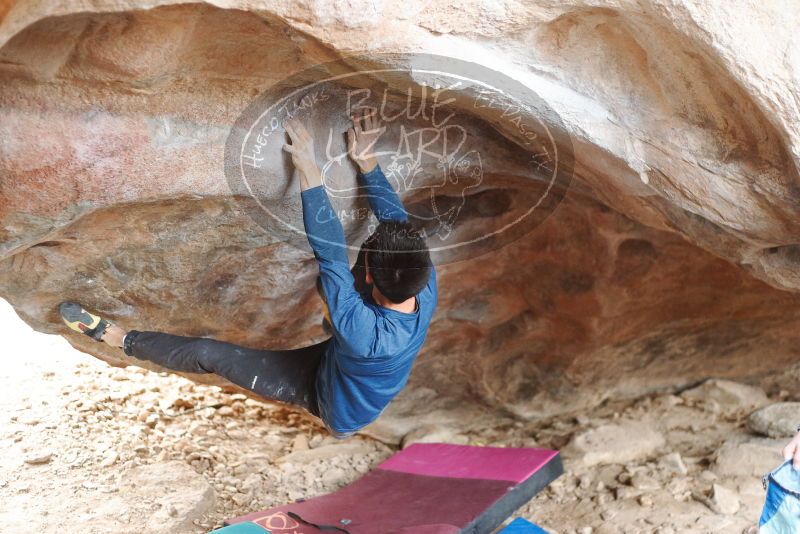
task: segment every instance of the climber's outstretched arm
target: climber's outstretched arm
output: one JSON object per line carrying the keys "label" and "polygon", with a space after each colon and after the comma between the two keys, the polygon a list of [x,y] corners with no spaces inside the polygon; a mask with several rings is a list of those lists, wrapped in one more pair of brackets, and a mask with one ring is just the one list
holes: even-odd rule
{"label": "climber's outstretched arm", "polygon": [[285,144],[284,149],[292,155],[293,164],[299,173],[305,230],[311,247],[320,263],[341,263],[349,273],[345,236],[342,226],[329,200],[321,179],[321,173],[315,158],[313,139],[303,124],[296,120],[291,120],[284,124],[292,144]]}
{"label": "climber's outstretched arm", "polygon": [[339,345],[354,354],[368,354],[374,341],[374,326],[376,319],[374,312],[365,305],[361,297],[354,287],[354,279],[350,270],[343,228],[330,202],[321,179],[321,174],[314,158],[313,140],[303,125],[297,122],[291,122],[285,126],[293,144],[284,147],[290,153],[301,178],[301,196],[305,229],[309,243],[319,264],[321,282],[335,333],[339,340]]}
{"label": "climber's outstretched arm", "polygon": [[347,131],[348,143],[348,151],[350,156],[359,168],[359,179],[365,189],[371,209],[380,222],[389,221],[407,221],[407,213],[399,197],[387,180],[376,160],[374,153],[374,147],[378,138],[386,129],[381,125],[375,110],[364,110],[352,116],[353,126]]}

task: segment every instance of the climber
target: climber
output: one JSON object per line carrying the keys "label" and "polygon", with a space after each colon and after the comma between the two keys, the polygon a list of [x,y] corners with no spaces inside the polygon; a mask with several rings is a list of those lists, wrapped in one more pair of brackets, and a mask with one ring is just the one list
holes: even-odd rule
{"label": "climber", "polygon": [[346,437],[376,419],[407,382],[413,362],[424,341],[437,300],[436,276],[424,238],[410,225],[406,211],[378,165],[372,148],[383,130],[375,113],[365,110],[354,115],[347,135],[349,155],[357,166],[360,183],[379,224],[362,245],[363,270],[349,268],[343,228],[330,203],[316,162],[313,138],[296,118],[284,124],[292,144],[284,144],[299,175],[305,231],[319,267],[318,284],[331,337],[320,343],[293,350],[258,350],[206,338],[181,336],[151,331],[125,330],[71,302],[62,302],[59,310],[64,321],[71,329],[124,350],[126,354],[176,371],[191,373],[214,373],[266,399],[293,404],[320,418],[336,437]]}

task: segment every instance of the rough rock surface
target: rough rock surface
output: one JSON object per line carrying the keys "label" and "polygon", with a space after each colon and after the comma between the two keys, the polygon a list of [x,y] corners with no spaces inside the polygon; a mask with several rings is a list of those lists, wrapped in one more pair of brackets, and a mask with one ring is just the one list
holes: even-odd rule
{"label": "rough rock surface", "polygon": [[[301,68],[365,50],[380,64],[378,52],[421,51],[462,58],[501,71],[539,94],[561,117],[575,151],[575,181],[555,213],[512,246],[440,268],[441,306],[410,384],[441,399],[472,399],[525,416],[590,406],[610,396],[669,389],[712,376],[754,380],[796,362],[800,336],[800,108],[795,91],[800,77],[800,52],[795,35],[800,13],[786,2],[713,4],[700,0],[596,1],[469,2],[460,7],[426,2],[272,2],[249,0],[184,4],[172,1],[102,0],[28,2],[0,1],[0,292],[37,331],[66,334],[54,311],[59,300],[77,298],[128,328],[167,327],[177,334],[206,335],[251,346],[292,347],[320,339],[319,308],[313,288],[314,265],[309,252],[276,241],[242,212],[223,176],[224,142],[237,115],[263,90]],[[470,211],[473,223],[491,225],[514,211],[535,185],[519,180],[511,137],[501,134],[504,118],[487,116],[473,122],[473,140],[488,152],[486,184]],[[69,334],[70,343],[113,364],[131,363],[119,352]],[[277,184],[289,184],[291,178],[279,159],[270,160]],[[297,195],[288,185],[282,189],[288,203]]]}
{"label": "rough rock surface", "polygon": [[725,476],[762,476],[777,467],[783,460],[781,453],[782,449],[786,444],[785,440],[757,438],[741,438],[737,437],[726,441],[717,452],[714,469],[715,473]]}
{"label": "rough rock surface", "polygon": [[747,415],[770,402],[763,390],[758,388],[726,380],[711,379],[706,381],[700,385],[685,391],[681,395],[686,401],[706,406],[709,410],[721,413],[728,416],[735,415]]}
{"label": "rough rock surface", "polygon": [[575,435],[568,446],[567,453],[581,457],[585,465],[590,466],[601,464],[624,464],[635,459],[647,458],[665,444],[665,438],[649,425],[633,421],[623,421],[618,423],[603,425]]}
{"label": "rough rock surface", "polygon": [[800,403],[794,402],[780,402],[765,407],[752,413],[748,419],[748,427],[752,432],[773,438],[782,438],[793,437],[796,433],[800,418]]}

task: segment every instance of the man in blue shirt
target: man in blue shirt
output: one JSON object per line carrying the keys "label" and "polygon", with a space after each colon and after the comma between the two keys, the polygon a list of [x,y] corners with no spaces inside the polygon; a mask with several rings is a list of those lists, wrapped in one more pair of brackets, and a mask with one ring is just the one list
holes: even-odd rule
{"label": "man in blue shirt", "polygon": [[291,155],[299,176],[305,229],[320,270],[318,286],[326,304],[325,319],[333,337],[321,343],[299,349],[281,351],[253,349],[210,339],[134,330],[127,332],[109,321],[86,311],[79,303],[65,301],[59,307],[62,318],[71,329],[123,349],[127,354],[183,373],[215,373],[267,399],[293,404],[319,417],[336,436],[347,436],[375,420],[405,385],[415,359],[424,341],[437,301],[436,276],[424,238],[410,225],[403,204],[384,176],[374,156],[373,147],[382,130],[374,112],[365,111],[353,117],[353,126],[348,132],[349,154],[359,168],[360,183],[379,224],[362,246],[357,267],[350,271],[343,228],[328,199],[316,159],[313,138],[299,121],[289,121],[285,126],[292,143],[283,147]]}

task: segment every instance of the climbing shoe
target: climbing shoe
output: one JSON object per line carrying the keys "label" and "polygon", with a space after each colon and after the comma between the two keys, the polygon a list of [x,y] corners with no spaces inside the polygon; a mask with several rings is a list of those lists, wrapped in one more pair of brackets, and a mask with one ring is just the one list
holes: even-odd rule
{"label": "climbing shoe", "polygon": [[59,306],[59,311],[62,318],[65,323],[70,329],[91,337],[96,340],[100,341],[107,328],[113,324],[110,322],[88,312],[79,304],[74,302],[64,301]]}

